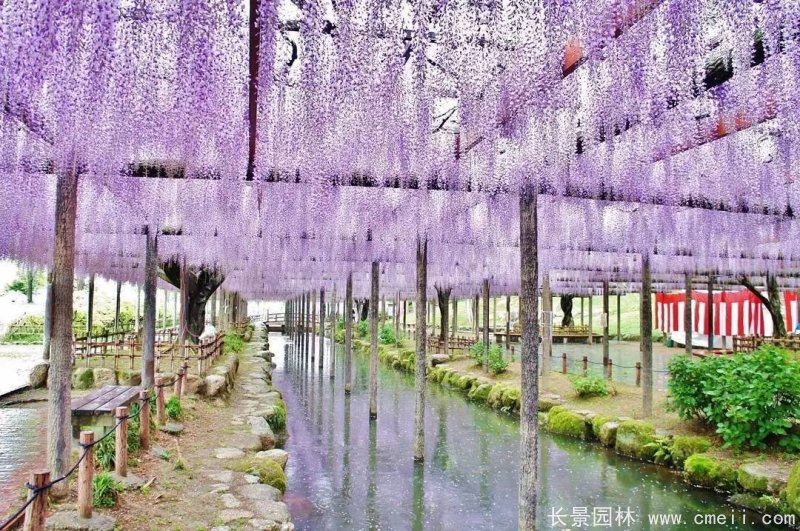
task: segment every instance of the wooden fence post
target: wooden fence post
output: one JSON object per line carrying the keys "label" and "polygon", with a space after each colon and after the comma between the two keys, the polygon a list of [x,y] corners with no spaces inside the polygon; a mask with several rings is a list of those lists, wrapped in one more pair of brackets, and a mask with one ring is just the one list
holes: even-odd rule
{"label": "wooden fence post", "polygon": [[563,374],[567,374],[567,353],[565,352],[563,353],[562,354],[562,372]]}
{"label": "wooden fence post", "polygon": [[92,518],[93,486],[94,464],[94,448],[91,446],[94,442],[94,432],[90,431],[82,431],[80,434],[80,443],[86,455],[80,463],[78,475],[78,513],[81,518],[88,519]]}
{"label": "wooden fence post", "polygon": [[185,361],[182,368],[182,373],[181,377],[182,381],[181,386],[180,393],[179,397],[184,395],[186,392],[188,375],[189,371],[189,365],[188,361]]}
{"label": "wooden fence post", "polygon": [[[48,494],[46,490],[42,491],[38,491],[30,490],[28,495],[28,499],[36,495],[36,499],[26,508],[23,531],[45,531],[46,516],[48,505]],[[31,473],[30,480],[30,485],[37,489],[42,487],[49,483],[50,477],[50,470],[37,470]]]}
{"label": "wooden fence post", "polygon": [[116,416],[118,423],[115,435],[115,472],[119,477],[127,477],[127,424],[128,408],[123,406],[116,408]]}
{"label": "wooden fence post", "polygon": [[179,368],[175,379],[174,384],[173,394],[179,397],[181,396],[182,388],[183,369]]}
{"label": "wooden fence post", "polygon": [[163,388],[164,384],[163,377],[159,377],[155,378],[156,388],[157,422],[159,426],[163,426],[166,422],[164,392]]}
{"label": "wooden fence post", "polygon": [[641,386],[641,370],[642,372],[641,362],[636,362],[636,385],[637,387]]}
{"label": "wooden fence post", "polygon": [[140,423],[140,446],[144,449],[148,449],[150,442],[150,413],[149,390],[144,389],[139,392],[140,404],[140,417],[139,415]]}
{"label": "wooden fence post", "polygon": [[588,358],[587,356],[583,356],[582,361],[582,371],[584,374],[588,372]]}

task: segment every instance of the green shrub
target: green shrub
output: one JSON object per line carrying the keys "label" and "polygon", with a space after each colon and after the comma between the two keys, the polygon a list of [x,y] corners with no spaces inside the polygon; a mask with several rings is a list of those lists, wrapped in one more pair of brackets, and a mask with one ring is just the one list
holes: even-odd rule
{"label": "green shrub", "polygon": [[472,345],[469,349],[469,353],[471,357],[475,360],[476,364],[482,365],[483,361],[483,355],[484,345],[482,341],[478,341]]}
{"label": "green shrub", "polygon": [[35,315],[24,315],[13,322],[9,325],[6,333],[3,337],[3,342],[7,343],[24,344],[37,344],[42,342],[44,330],[44,317]]}
{"label": "green shrub", "polygon": [[369,334],[369,324],[367,320],[363,320],[358,322],[356,329],[356,334],[357,338],[362,339],[367,338]]}
{"label": "green shrub", "polygon": [[275,414],[267,419],[270,426],[274,431],[281,431],[285,429],[286,423],[287,414],[285,402],[281,399],[275,407],[274,406]]}
{"label": "green shrub", "polygon": [[121,484],[117,483],[108,472],[103,472],[93,477],[93,498],[92,503],[93,507],[109,508],[116,506],[117,496],[124,488]]}
{"label": "green shrub", "polygon": [[666,466],[673,466],[675,463],[673,455],[673,440],[671,436],[665,437],[658,437],[655,441],[645,444],[645,448],[649,449],[653,451],[653,461],[654,463]]}
{"label": "green shrub", "polygon": [[692,360],[683,355],[670,361],[668,368],[671,376],[668,385],[670,396],[669,408],[677,412],[683,419],[700,418],[716,428],[716,432],[723,438],[724,446],[738,449],[749,448],[765,448],[770,439],[777,439],[781,447],[793,451],[800,450],[800,435],[788,432],[794,419],[800,418],[800,365],[791,359],[788,354],[774,347],[766,346],[750,354],[740,354],[730,357],[710,357],[699,360]]}
{"label": "green shrub", "polygon": [[114,435],[110,435],[102,440],[94,446],[95,456],[96,462],[102,470],[109,471],[114,470],[115,458],[115,439]]}
{"label": "green shrub", "polygon": [[240,333],[234,331],[226,332],[226,333],[223,339],[224,345],[224,350],[227,352],[232,352],[237,354],[243,352],[245,345],[244,339]]}
{"label": "green shrub", "polygon": [[497,345],[492,345],[489,349],[488,362],[489,370],[494,374],[499,374],[503,372],[508,368],[508,362],[503,357],[501,348]]}
{"label": "green shrub", "polygon": [[182,416],[182,408],[179,396],[173,395],[167,401],[165,405],[165,411],[168,418],[174,420],[179,420]]}
{"label": "green shrub", "polygon": [[582,375],[570,375],[569,378],[579,398],[585,398],[593,396],[606,396],[610,393],[607,381],[605,378],[595,375],[584,374]]}
{"label": "green shrub", "polygon": [[396,344],[397,340],[395,333],[394,327],[388,324],[384,324],[379,331],[379,339],[380,343],[390,345]]}

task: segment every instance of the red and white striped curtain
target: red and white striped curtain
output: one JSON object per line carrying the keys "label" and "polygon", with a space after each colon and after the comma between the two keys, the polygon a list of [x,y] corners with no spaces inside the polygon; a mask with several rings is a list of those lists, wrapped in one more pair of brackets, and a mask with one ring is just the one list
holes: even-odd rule
{"label": "red and white striped curtain", "polygon": [[[769,313],[757,297],[747,290],[733,292],[718,292],[713,294],[713,334],[721,336],[753,335],[760,336],[771,336],[773,327]],[[655,327],[665,333],[684,332],[684,322],[683,315],[685,303],[685,294],[681,293],[657,293],[655,299]],[[708,294],[703,292],[692,292],[692,310],[693,314],[692,333],[708,334],[708,309],[709,301]],[[787,331],[791,331],[800,318],[798,314],[798,292],[784,292],[782,295],[784,303],[783,312]]]}

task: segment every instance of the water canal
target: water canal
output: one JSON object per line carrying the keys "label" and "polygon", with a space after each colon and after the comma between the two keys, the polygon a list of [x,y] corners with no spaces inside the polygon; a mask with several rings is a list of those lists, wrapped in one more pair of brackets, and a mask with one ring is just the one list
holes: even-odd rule
{"label": "water canal", "polygon": [[[272,378],[287,402],[289,438],[286,447],[291,456],[287,470],[289,488],[286,497],[298,529],[317,530],[370,529],[515,529],[517,518],[518,421],[466,400],[460,395],[435,385],[428,385],[426,419],[426,460],[421,466],[412,461],[412,439],[414,408],[413,376],[379,365],[379,410],[377,422],[368,422],[368,359],[354,354],[354,387],[349,400],[343,394],[343,353],[338,348],[335,379],[330,378],[327,359],[323,371],[305,367],[282,336],[272,333],[270,343],[278,366]],[[542,434],[540,441],[540,479],[539,521],[544,529],[576,527],[574,518],[587,511],[589,524],[609,510],[613,529],[771,529],[761,524],[761,516],[735,508],[714,492],[691,488],[673,477],[669,469],[631,461],[593,444]],[[710,526],[692,524],[696,515],[735,515],[736,524]],[[650,515],[677,514],[685,525],[649,525]],[[555,518],[551,520],[551,513],[564,515],[562,527]],[[628,508],[635,522],[617,521],[626,517]]]}

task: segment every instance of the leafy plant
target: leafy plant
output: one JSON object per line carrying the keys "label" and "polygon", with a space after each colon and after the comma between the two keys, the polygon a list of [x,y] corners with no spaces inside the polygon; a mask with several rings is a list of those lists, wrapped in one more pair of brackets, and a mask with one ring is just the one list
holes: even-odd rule
{"label": "leafy plant", "polygon": [[671,435],[666,437],[659,437],[653,442],[645,444],[643,448],[652,449],[653,451],[653,459],[655,463],[666,466],[674,466],[673,447],[673,439]]}
{"label": "leafy plant", "polygon": [[102,470],[109,471],[114,469],[115,459],[115,437],[111,435],[97,443],[94,447],[95,455],[95,460]]}
{"label": "leafy plant", "polygon": [[369,336],[369,324],[367,320],[363,320],[358,322],[356,332],[358,338],[363,339]]}
{"label": "leafy plant", "polygon": [[765,346],[750,354],[740,354],[730,357],[709,357],[694,361],[684,356],[671,360],[668,366],[671,378],[668,383],[670,395],[669,409],[678,413],[683,419],[700,418],[715,428],[724,441],[724,446],[737,449],[750,448],[765,448],[770,440],[776,440],[785,450],[800,451],[800,435],[789,432],[794,420],[800,417],[800,364],[792,360],[786,352],[771,346]]}
{"label": "leafy plant", "polygon": [[489,348],[488,359],[488,365],[490,372],[496,375],[502,373],[508,368],[508,362],[503,358],[502,349],[497,345],[493,345]]}
{"label": "leafy plant", "polygon": [[179,420],[183,415],[180,399],[177,395],[172,395],[167,401],[165,405],[165,412],[168,418],[174,420]]}
{"label": "leafy plant", "polygon": [[475,360],[476,364],[481,365],[483,361],[483,355],[484,345],[482,341],[478,341],[472,345],[469,349],[469,353],[471,357]]}
{"label": "leafy plant", "polygon": [[103,472],[93,477],[93,498],[92,503],[94,507],[110,508],[116,506],[117,497],[118,493],[125,489],[124,487],[114,480],[114,479],[108,472]]}
{"label": "leafy plant", "polygon": [[385,344],[391,345],[396,344],[397,340],[394,327],[388,324],[384,324],[379,331],[379,339],[380,343]]}
{"label": "leafy plant", "polygon": [[579,398],[585,398],[593,396],[607,396],[610,392],[606,379],[596,375],[583,374],[581,375],[570,375],[570,380]]}
{"label": "leafy plant", "polygon": [[244,350],[245,344],[244,338],[238,332],[232,331],[228,331],[225,335],[223,339],[224,349],[227,352],[240,353]]}
{"label": "leafy plant", "polygon": [[285,402],[281,399],[275,407],[275,414],[268,419],[268,422],[271,428],[275,431],[281,431],[285,429],[286,423],[287,414]]}

